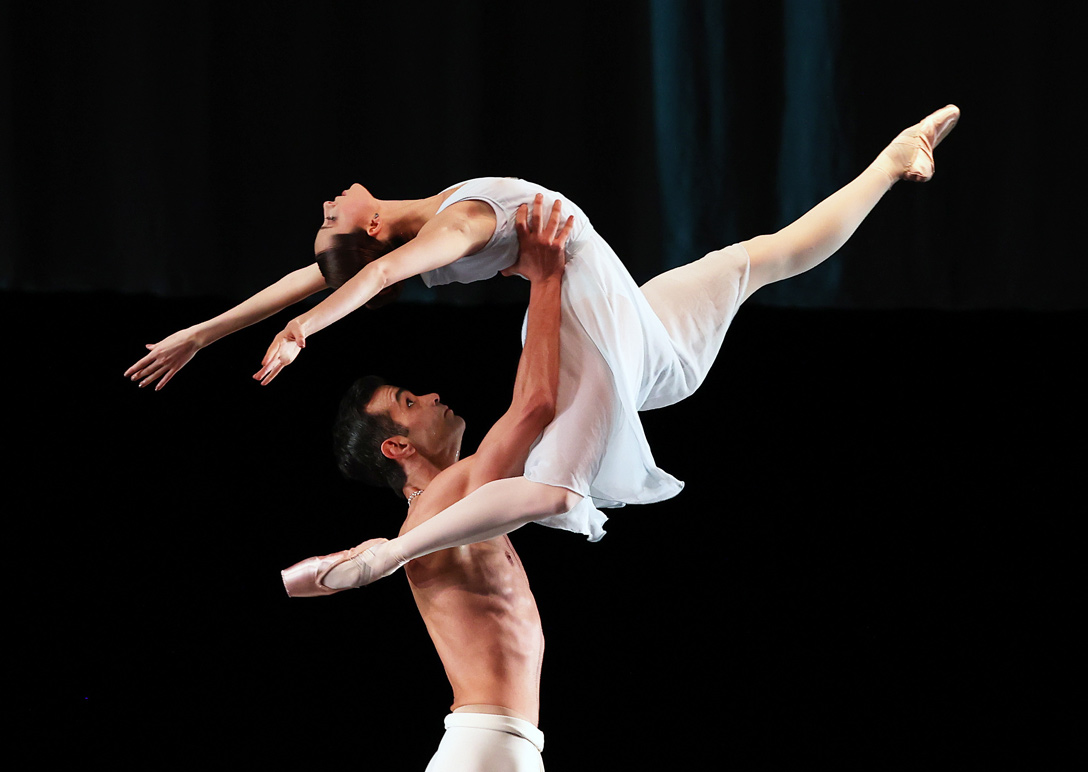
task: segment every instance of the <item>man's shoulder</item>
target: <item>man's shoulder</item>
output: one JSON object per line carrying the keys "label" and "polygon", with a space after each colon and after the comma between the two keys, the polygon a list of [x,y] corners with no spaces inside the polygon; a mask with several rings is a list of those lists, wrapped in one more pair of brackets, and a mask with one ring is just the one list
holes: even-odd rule
{"label": "man's shoulder", "polygon": [[409,519],[415,525],[429,518],[458,501],[469,493],[473,471],[476,465],[475,456],[472,455],[459,460],[436,475],[426,487],[413,506],[418,508]]}

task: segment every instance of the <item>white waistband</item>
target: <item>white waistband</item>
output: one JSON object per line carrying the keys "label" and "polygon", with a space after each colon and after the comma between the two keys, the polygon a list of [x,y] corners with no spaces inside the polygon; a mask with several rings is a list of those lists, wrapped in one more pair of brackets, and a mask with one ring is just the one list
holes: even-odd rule
{"label": "white waistband", "polygon": [[445,718],[445,725],[446,729],[457,727],[483,729],[508,733],[525,739],[534,745],[542,753],[544,745],[544,734],[539,729],[529,722],[515,717],[501,715],[465,712],[455,712],[448,714]]}

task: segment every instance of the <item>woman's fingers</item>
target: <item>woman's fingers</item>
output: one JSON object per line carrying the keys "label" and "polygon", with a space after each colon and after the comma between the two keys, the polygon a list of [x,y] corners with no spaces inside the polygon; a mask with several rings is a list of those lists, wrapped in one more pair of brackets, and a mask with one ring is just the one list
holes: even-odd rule
{"label": "woman's fingers", "polygon": [[264,386],[272,382],[282,369],[285,363],[283,363],[278,360],[269,365],[261,379],[261,385]]}
{"label": "woman's fingers", "polygon": [[124,376],[136,380],[140,371],[146,368],[155,360],[157,355],[154,352],[154,348],[159,344],[145,344],[145,347],[151,352],[143,357],[125,371]]}
{"label": "woman's fingers", "polygon": [[178,371],[179,368],[171,368],[155,387],[155,391],[161,390],[172,378]]}
{"label": "woman's fingers", "polygon": [[267,376],[268,372],[277,360],[277,356],[280,345],[278,337],[270,346],[261,361],[261,368],[252,377],[256,380],[262,381]]}
{"label": "woman's fingers", "polygon": [[271,373],[274,378],[273,370],[277,368],[278,362],[272,362],[266,364],[256,373],[251,377],[256,380],[261,381],[262,385],[266,384],[266,379],[271,380],[270,375]]}
{"label": "woman's fingers", "polygon": [[152,373],[159,371],[165,366],[164,362],[157,357],[146,358],[129,369],[125,374],[133,381],[141,381],[140,386],[143,386],[145,381],[150,377]]}
{"label": "woman's fingers", "polygon": [[137,374],[140,379],[138,387],[143,388],[158,379],[163,373],[163,371],[168,369],[168,366],[162,363],[157,363],[156,365],[145,370]]}
{"label": "woman's fingers", "polygon": [[275,357],[278,353],[280,346],[280,340],[278,336],[269,347],[261,361],[262,367],[267,366]]}
{"label": "woman's fingers", "polygon": [[261,381],[262,385],[266,385],[272,381],[286,365],[291,364],[297,356],[301,348],[298,343],[281,336],[271,346],[262,361],[262,368],[252,378]]}

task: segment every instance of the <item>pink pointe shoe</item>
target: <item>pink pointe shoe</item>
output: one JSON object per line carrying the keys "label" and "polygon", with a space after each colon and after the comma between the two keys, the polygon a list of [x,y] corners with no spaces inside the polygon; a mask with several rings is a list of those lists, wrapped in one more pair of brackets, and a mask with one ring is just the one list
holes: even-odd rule
{"label": "pink pointe shoe", "polygon": [[931,179],[934,173],[934,162],[933,151],[956,124],[960,115],[959,107],[950,104],[926,117],[923,121],[901,132],[886,149],[885,153],[892,163],[899,177],[914,182],[925,182]]}
{"label": "pink pointe shoe", "polygon": [[[388,539],[379,538],[369,540],[351,549],[338,552],[329,555],[309,558],[293,565],[280,572],[288,597],[319,597],[366,585],[392,572],[378,574],[372,563],[374,548],[379,544],[384,543]],[[325,580],[333,570],[339,568],[348,569],[337,573],[351,576],[350,582],[336,587],[326,585]]]}

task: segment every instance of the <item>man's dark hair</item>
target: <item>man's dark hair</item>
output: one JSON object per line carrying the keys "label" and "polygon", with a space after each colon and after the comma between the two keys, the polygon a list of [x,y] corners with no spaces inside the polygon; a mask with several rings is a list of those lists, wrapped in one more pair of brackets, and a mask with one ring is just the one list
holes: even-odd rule
{"label": "man's dark hair", "polygon": [[[358,273],[363,267],[399,246],[402,242],[383,242],[368,234],[363,228],[351,232],[333,235],[329,248],[316,255],[316,262],[328,286],[333,289],[337,289]],[[401,291],[401,281],[382,290],[366,304],[366,308],[378,308],[396,299]]]}
{"label": "man's dark hair", "polygon": [[400,496],[407,477],[399,463],[382,455],[381,445],[384,440],[397,435],[407,436],[408,429],[392,420],[386,411],[373,414],[367,412],[366,408],[376,389],[387,382],[377,376],[366,376],[356,381],[342,397],[333,430],[334,452],[339,470],[345,477],[379,487],[387,485]]}

